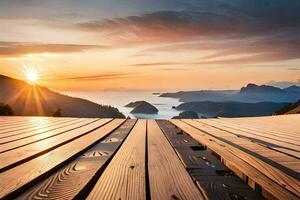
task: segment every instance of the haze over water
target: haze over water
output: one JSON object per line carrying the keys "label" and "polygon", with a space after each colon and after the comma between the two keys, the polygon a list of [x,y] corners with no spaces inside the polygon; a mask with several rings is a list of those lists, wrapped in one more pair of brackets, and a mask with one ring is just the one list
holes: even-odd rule
{"label": "haze over water", "polygon": [[[165,119],[169,119],[175,116],[177,116],[180,112],[172,108],[172,106],[176,106],[180,104],[179,99],[171,98],[159,97],[159,95],[155,95],[148,91],[146,92],[124,92],[126,91],[119,92],[113,91],[115,92],[68,92],[65,94],[75,97],[83,98],[94,102],[100,104],[106,105],[110,105],[119,109],[126,117],[128,116],[131,118],[142,118]],[[143,100],[148,102],[155,106],[159,110],[158,114],[132,114],[129,112],[133,109],[125,107],[128,103],[138,101],[143,101]]]}

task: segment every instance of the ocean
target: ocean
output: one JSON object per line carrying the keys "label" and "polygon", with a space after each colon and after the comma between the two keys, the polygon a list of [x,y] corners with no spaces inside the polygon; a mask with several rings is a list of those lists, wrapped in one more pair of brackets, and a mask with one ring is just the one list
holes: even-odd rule
{"label": "ocean", "polygon": [[[177,116],[180,112],[172,108],[172,106],[178,106],[180,103],[178,99],[161,97],[157,94],[153,94],[152,92],[68,92],[67,95],[75,97],[83,98],[99,104],[108,105],[118,108],[120,112],[122,112],[126,117],[128,116],[131,118],[139,118],[160,119],[170,119],[175,116]],[[133,109],[125,107],[128,103],[136,101],[140,101],[142,100],[147,101],[153,105],[159,110],[158,114],[133,114],[129,112]]]}

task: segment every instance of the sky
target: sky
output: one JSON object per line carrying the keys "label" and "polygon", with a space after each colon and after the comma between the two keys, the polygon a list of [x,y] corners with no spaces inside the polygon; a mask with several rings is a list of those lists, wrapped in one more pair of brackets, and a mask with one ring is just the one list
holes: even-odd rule
{"label": "sky", "polygon": [[38,83],[55,90],[62,91],[118,91],[137,90],[166,91],[207,89],[237,89],[249,83],[266,84],[282,87],[300,83],[300,0],[294,0],[174,0],[84,0],[0,0],[0,73],[9,76],[20,79],[25,79],[27,71],[35,71],[39,77]]}

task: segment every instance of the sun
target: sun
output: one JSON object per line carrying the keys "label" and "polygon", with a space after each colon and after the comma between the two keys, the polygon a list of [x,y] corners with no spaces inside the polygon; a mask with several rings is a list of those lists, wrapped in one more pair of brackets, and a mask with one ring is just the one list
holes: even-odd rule
{"label": "sun", "polygon": [[32,71],[28,71],[26,74],[26,77],[29,82],[32,83],[36,83],[38,79],[38,74],[34,71],[30,70]]}

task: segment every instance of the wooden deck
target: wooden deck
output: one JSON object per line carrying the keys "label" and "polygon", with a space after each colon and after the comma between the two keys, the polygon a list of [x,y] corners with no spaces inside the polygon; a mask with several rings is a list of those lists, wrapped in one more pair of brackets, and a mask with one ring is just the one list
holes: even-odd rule
{"label": "wooden deck", "polygon": [[300,115],[286,115],[280,116],[249,118],[229,118],[190,120],[145,120],[64,118],[28,117],[0,117],[0,199],[118,199],[122,200],[163,199],[182,200],[205,199],[248,200],[265,199],[300,199]]}

